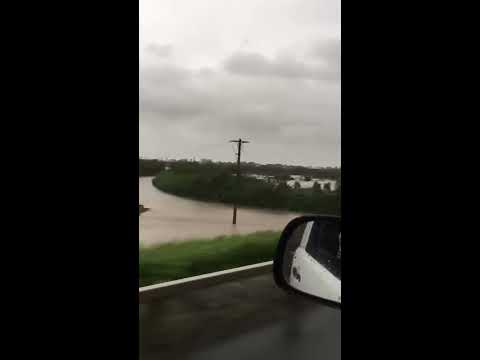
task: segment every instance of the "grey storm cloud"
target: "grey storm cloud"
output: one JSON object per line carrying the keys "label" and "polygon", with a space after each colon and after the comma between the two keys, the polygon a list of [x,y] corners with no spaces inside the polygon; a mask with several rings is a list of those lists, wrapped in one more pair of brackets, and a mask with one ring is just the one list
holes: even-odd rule
{"label": "grey storm cloud", "polygon": [[167,57],[171,55],[173,48],[171,44],[165,44],[159,45],[161,44],[150,43],[146,48],[147,52],[154,55],[158,57]]}
{"label": "grey storm cloud", "polygon": [[249,0],[241,2],[229,2],[218,0],[204,2],[181,0],[140,0],[139,66],[139,122],[140,140],[139,153],[141,157],[204,158],[227,161],[235,160],[228,140],[241,137],[251,141],[242,157],[249,161],[331,166],[340,164],[341,96],[341,83],[340,0]]}
{"label": "grey storm cloud", "polygon": [[323,58],[330,62],[335,62],[340,61],[341,53],[341,41],[338,39],[331,39],[327,40],[323,40],[318,42],[314,45],[312,50],[312,54],[318,57]]}
{"label": "grey storm cloud", "polygon": [[278,58],[271,60],[258,53],[246,52],[238,52],[234,54],[225,61],[225,68],[232,73],[247,76],[264,76],[286,78],[294,78],[318,80],[339,80],[340,76],[340,53],[337,48],[336,44],[321,44],[314,49],[314,55],[324,62],[313,65],[302,62],[293,58]]}
{"label": "grey storm cloud", "polygon": [[[150,120],[160,126],[168,126],[172,123],[186,125],[193,131],[204,133],[222,132],[228,130],[234,133],[254,133],[256,137],[268,142],[274,137],[278,140],[285,138],[290,142],[301,142],[305,140],[304,134],[311,136],[318,128],[323,136],[335,136],[338,119],[338,97],[339,89],[331,86],[312,86],[300,83],[285,83],[281,80],[269,79],[260,77],[254,81],[237,79],[218,71],[193,71],[176,67],[142,69],[140,79],[140,113],[149,114]],[[298,130],[303,128],[306,132],[292,131],[292,125]]]}
{"label": "grey storm cloud", "polygon": [[152,66],[140,68],[140,82],[147,82],[154,85],[161,85],[165,86],[170,85],[176,86],[181,83],[187,81],[191,79],[192,75],[191,71],[185,68],[180,67],[171,65],[165,65],[161,66]]}
{"label": "grey storm cloud", "polygon": [[330,40],[318,42],[313,48],[312,55],[321,61],[324,61],[329,67],[333,69],[340,75],[341,61],[341,41],[337,39],[330,39]]}

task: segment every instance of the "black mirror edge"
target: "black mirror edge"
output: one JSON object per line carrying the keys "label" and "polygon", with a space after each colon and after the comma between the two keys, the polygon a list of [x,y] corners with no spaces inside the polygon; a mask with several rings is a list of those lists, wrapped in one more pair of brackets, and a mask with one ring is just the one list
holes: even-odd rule
{"label": "black mirror edge", "polygon": [[341,304],[335,302],[330,300],[323,299],[301,291],[290,286],[285,280],[283,276],[283,255],[286,245],[286,243],[292,232],[297,226],[307,222],[322,219],[341,219],[341,216],[329,215],[305,215],[307,216],[302,216],[292,219],[286,226],[282,232],[278,242],[273,261],[273,272],[275,283],[284,290],[293,294],[297,294],[311,299],[324,305],[330,307],[337,309],[341,309]]}

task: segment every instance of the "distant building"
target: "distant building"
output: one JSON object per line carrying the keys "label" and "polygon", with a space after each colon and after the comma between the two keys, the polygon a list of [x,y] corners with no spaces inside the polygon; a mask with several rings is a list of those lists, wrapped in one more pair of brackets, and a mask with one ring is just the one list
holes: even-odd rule
{"label": "distant building", "polygon": [[[291,180],[286,181],[287,186],[294,189],[296,181],[300,184],[300,188],[304,189],[313,188],[314,183],[316,182],[320,185],[323,190],[329,187],[331,191],[335,191],[336,187],[336,181],[334,180],[327,179],[311,178],[307,181],[304,180],[304,176],[300,175],[290,175]],[[247,176],[268,182],[270,181],[277,182],[274,176],[270,176],[254,174],[248,174]]]}
{"label": "distant building", "polygon": [[[294,188],[296,182],[300,183],[301,188],[305,189],[312,188],[315,182],[319,183],[322,189],[325,189],[325,186],[330,187],[331,191],[334,191],[336,188],[336,181],[334,180],[326,179],[312,178],[311,177],[309,181],[302,180],[305,178],[303,176],[299,175],[291,175],[292,179],[292,180],[287,181],[287,185],[292,188]],[[325,184],[330,184],[328,185]]]}

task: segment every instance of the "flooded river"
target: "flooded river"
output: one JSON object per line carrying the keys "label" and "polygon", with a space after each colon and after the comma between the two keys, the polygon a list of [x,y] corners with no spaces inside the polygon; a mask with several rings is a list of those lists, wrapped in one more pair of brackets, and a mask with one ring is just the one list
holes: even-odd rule
{"label": "flooded river", "polygon": [[282,230],[288,222],[299,214],[288,212],[265,210],[259,210],[239,207],[237,215],[237,225],[232,225],[232,207],[227,205],[190,200],[165,193],[153,187],[150,177],[139,178],[139,202],[150,210],[140,215],[139,239],[142,244],[146,246],[161,243],[183,240],[203,238],[209,238],[221,235],[242,234],[266,230]]}

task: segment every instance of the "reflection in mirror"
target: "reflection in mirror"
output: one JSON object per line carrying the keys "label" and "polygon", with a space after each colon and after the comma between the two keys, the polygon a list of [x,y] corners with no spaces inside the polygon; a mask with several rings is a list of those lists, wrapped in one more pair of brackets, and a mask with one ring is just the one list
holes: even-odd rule
{"label": "reflection in mirror", "polygon": [[334,217],[306,217],[294,219],[285,229],[280,240],[274,267],[276,273],[276,279],[281,278],[283,285],[325,300],[341,303],[341,237],[340,218]]}

